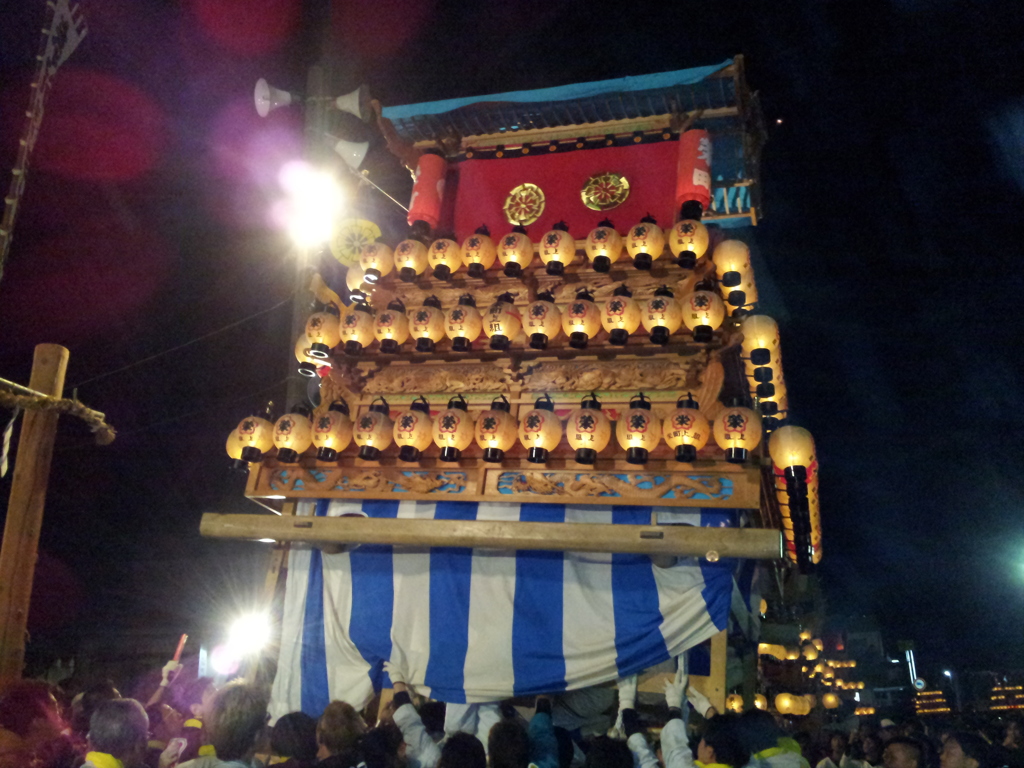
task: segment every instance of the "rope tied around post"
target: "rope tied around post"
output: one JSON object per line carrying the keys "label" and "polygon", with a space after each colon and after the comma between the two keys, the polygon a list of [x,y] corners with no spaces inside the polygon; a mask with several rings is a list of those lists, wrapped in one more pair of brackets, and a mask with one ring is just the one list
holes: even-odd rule
{"label": "rope tied around post", "polygon": [[75,398],[71,399],[49,396],[0,378],[0,406],[13,409],[20,408],[25,410],[54,411],[60,414],[74,416],[87,423],[94,434],[98,445],[109,445],[116,437],[116,430],[106,422],[105,414],[87,407]]}

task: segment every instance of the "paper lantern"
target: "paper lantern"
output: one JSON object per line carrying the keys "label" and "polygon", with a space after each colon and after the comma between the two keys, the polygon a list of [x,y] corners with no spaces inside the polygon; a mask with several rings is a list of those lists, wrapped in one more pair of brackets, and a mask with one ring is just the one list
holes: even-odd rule
{"label": "paper lantern", "polygon": [[512,232],[502,238],[498,246],[498,259],[503,266],[505,276],[515,278],[521,277],[524,268],[530,265],[533,260],[534,252],[534,246],[528,236],[525,228],[517,225],[513,228]]}
{"label": "paper lantern", "polygon": [[509,293],[504,293],[498,296],[494,304],[488,309],[484,318],[483,331],[490,339],[490,345],[492,349],[503,350],[508,349],[511,342],[519,333],[522,327],[521,317],[514,304],[514,297]]}
{"label": "paper lantern", "polygon": [[766,697],[762,694],[755,694],[754,699],[754,704],[755,708],[763,711],[767,710],[768,706],[768,702]]}
{"label": "paper lantern", "polygon": [[264,454],[274,448],[274,424],[271,420],[271,410],[272,404],[268,404],[266,408],[242,419],[229,437],[228,442],[230,446],[227,453],[233,460],[233,468],[248,470],[248,462],[258,462],[262,460]]}
{"label": "paper lantern", "polygon": [[462,395],[458,395],[449,401],[447,409],[439,413],[433,424],[433,441],[441,449],[440,460],[444,462],[454,462],[459,460],[462,451],[469,447],[474,437],[474,422],[468,411],[468,404]]}
{"label": "paper lantern", "polygon": [[616,436],[621,447],[626,450],[626,461],[631,464],[646,464],[650,451],[656,447],[661,437],[661,424],[657,416],[652,413],[650,400],[641,392],[629,401],[629,409],[620,414],[616,427]]}
{"label": "paper lantern", "polygon": [[604,303],[601,313],[601,324],[609,335],[609,340],[612,345],[625,346],[630,335],[636,332],[640,325],[642,311],[624,282],[615,289],[612,296]]}
{"label": "paper lantern", "polygon": [[458,243],[452,238],[440,238],[433,242],[428,252],[428,263],[433,269],[433,278],[447,282],[453,273],[463,265],[461,250]]}
{"label": "paper lantern", "polygon": [[472,295],[466,294],[459,298],[457,305],[448,311],[445,315],[445,333],[452,342],[452,350],[457,351],[464,351],[469,350],[473,341],[480,335],[482,328],[482,319]]}
{"label": "paper lantern", "polygon": [[837,709],[841,703],[840,697],[834,693],[829,692],[823,695],[822,699],[822,703],[825,709]]}
{"label": "paper lantern", "polygon": [[300,455],[312,446],[312,427],[310,410],[306,406],[296,405],[290,411],[279,418],[274,426],[273,441],[278,450],[277,460],[282,463],[294,463],[298,461]]}
{"label": "paper lantern", "polygon": [[297,338],[294,350],[295,357],[299,364],[298,371],[301,375],[312,378],[317,375],[317,369],[324,364],[323,360],[309,354],[310,344],[307,335],[304,333]]}
{"label": "paper lantern", "polygon": [[812,644],[807,644],[802,647],[801,651],[804,658],[809,661],[815,661],[819,656],[819,652]]}
{"label": "paper lantern", "polygon": [[397,353],[401,345],[409,339],[409,325],[404,303],[398,299],[390,301],[386,309],[377,315],[374,325],[374,334],[380,344],[381,353],[392,354]]}
{"label": "paper lantern", "polygon": [[804,630],[799,633],[798,637],[801,642],[810,641],[812,637],[812,633],[808,630]]}
{"label": "paper lantern", "polygon": [[532,463],[542,463],[546,462],[549,452],[557,446],[561,439],[562,434],[561,423],[554,411],[554,403],[546,393],[536,400],[534,409],[527,412],[522,416],[519,426],[519,440],[528,450],[528,461]]}
{"label": "paper lantern", "polygon": [[497,257],[497,250],[494,242],[490,236],[490,230],[485,226],[480,226],[474,234],[465,239],[461,248],[462,259],[467,268],[469,277],[478,279],[483,277],[485,273],[494,263]]}
{"label": "paper lantern", "polygon": [[619,259],[623,246],[621,237],[615,229],[613,224],[610,220],[606,219],[600,222],[599,226],[589,233],[584,246],[585,251],[595,271],[601,273],[607,273],[610,269],[610,265]]}
{"label": "paper lantern", "polygon": [[400,447],[399,459],[408,462],[418,461],[422,451],[429,447],[432,441],[432,432],[433,426],[430,416],[430,404],[423,396],[415,398],[408,409],[400,413],[394,420],[393,437],[395,444]]}
{"label": "paper lantern", "polygon": [[788,693],[781,693],[776,696],[775,701],[775,706],[779,713],[784,714],[791,714],[794,709],[796,697]]}
{"label": "paper lantern", "polygon": [[758,655],[768,655],[780,660],[786,660],[786,648],[779,644],[758,643]]}
{"label": "paper lantern", "polygon": [[377,242],[363,247],[360,253],[359,262],[361,267],[364,271],[363,281],[371,285],[375,284],[384,276],[390,273],[394,267],[394,259],[392,249],[383,243]]}
{"label": "paper lantern", "polygon": [[668,343],[670,335],[676,332],[682,324],[682,310],[679,304],[674,298],[673,292],[665,286],[655,289],[654,294],[644,307],[641,318],[643,326],[650,333],[650,341],[657,345],[664,345]]}
{"label": "paper lantern", "polygon": [[370,405],[367,411],[359,415],[354,423],[353,440],[360,447],[358,458],[362,460],[373,461],[377,460],[382,452],[391,444],[393,437],[393,424],[390,418],[390,408],[386,400],[382,397],[378,397]]}
{"label": "paper lantern", "polygon": [[562,329],[569,338],[570,346],[577,349],[583,349],[587,347],[589,339],[597,335],[601,327],[601,311],[593,301],[593,296],[586,290],[577,291],[576,297],[567,306],[562,316]]}
{"label": "paper lantern", "polygon": [[425,299],[421,307],[408,312],[408,317],[411,336],[416,339],[416,352],[434,352],[436,342],[445,337],[445,315],[441,308],[440,300],[435,296],[430,296]]}
{"label": "paper lantern", "polygon": [[431,148],[424,151],[418,159],[414,175],[414,183],[407,218],[409,224],[415,226],[422,221],[420,228],[437,228],[440,219],[447,169],[447,163],[440,150]]}
{"label": "paper lantern", "polygon": [[326,412],[314,418],[314,422],[312,438],[313,444],[317,449],[317,459],[324,461],[335,461],[339,453],[349,446],[352,440],[353,432],[353,426],[349,414],[349,406],[342,398],[331,403]]}
{"label": "paper lantern", "polygon": [[753,269],[751,264],[749,247],[740,240],[724,240],[715,247],[712,257],[716,268],[716,272],[722,287],[722,292],[731,309],[754,303],[757,299]]}
{"label": "paper lantern", "polygon": [[682,321],[693,334],[694,341],[698,343],[709,343],[713,337],[713,331],[720,327],[725,317],[725,308],[721,299],[718,295],[710,291],[696,291],[684,297],[680,303],[682,307]]}
{"label": "paper lantern", "polygon": [[560,311],[554,303],[554,296],[549,292],[542,292],[537,295],[537,299],[527,307],[523,320],[524,331],[530,336],[530,347],[534,349],[546,349],[549,341],[557,337],[562,327],[562,320]]}
{"label": "paper lantern", "polygon": [[[814,440],[810,432],[802,427],[788,425],[780,428],[774,432],[769,439],[768,450],[774,464],[783,470],[787,478],[791,475],[799,475],[806,481],[807,469],[816,465],[816,452]],[[803,468],[803,472],[799,472],[799,468]]]}
{"label": "paper lantern", "polygon": [[611,438],[612,429],[610,420],[604,412],[595,392],[582,399],[580,407],[570,412],[567,418],[565,430],[568,443],[575,451],[575,461],[582,464],[594,464],[600,452],[606,448]]}
{"label": "paper lantern", "polygon": [[765,315],[750,315],[743,318],[740,324],[740,330],[743,335],[741,346],[743,353],[747,355],[754,366],[765,366],[771,363],[779,363],[779,357],[780,339],[778,325],[772,318]]}
{"label": "paper lantern", "polygon": [[486,463],[499,463],[503,460],[505,452],[509,450],[514,446],[517,436],[517,423],[510,413],[511,406],[506,396],[502,395],[491,403],[490,409],[480,413],[476,420],[475,437],[477,444],[483,451],[483,458]]}
{"label": "paper lantern", "polygon": [[541,260],[546,266],[546,272],[550,275],[564,275],[565,266],[571,264],[575,257],[576,247],[575,241],[569,233],[569,229],[565,222],[559,222],[554,225],[552,230],[545,234],[541,239],[539,246],[539,252]]}
{"label": "paper lantern", "polygon": [[641,219],[640,223],[632,227],[626,237],[626,248],[628,253],[633,260],[635,268],[641,270],[651,270],[652,262],[660,257],[664,251],[665,239],[663,231],[657,224],[656,219],[648,215]]}
{"label": "paper lantern", "polygon": [[738,694],[729,694],[726,699],[726,711],[733,712],[738,714],[744,712],[744,706],[743,697]]}
{"label": "paper lantern", "polygon": [[791,661],[799,659],[801,656],[801,650],[797,647],[786,647],[786,659]]}
{"label": "paper lantern", "polygon": [[369,345],[374,340],[374,317],[371,307],[363,302],[359,302],[345,311],[340,323],[341,333],[341,339],[344,343],[345,354],[351,356],[357,356],[361,354],[364,347]]}
{"label": "paper lantern", "polygon": [[699,221],[691,219],[682,219],[674,225],[667,238],[670,250],[677,264],[685,269],[694,269],[696,261],[706,253],[710,241],[708,229]]}
{"label": "paper lantern", "polygon": [[365,274],[362,268],[359,264],[353,264],[348,267],[345,278],[346,286],[349,292],[349,298],[353,301],[364,301],[369,297],[363,286]]}
{"label": "paper lantern", "polygon": [[735,406],[724,410],[716,417],[713,427],[713,432],[716,442],[725,452],[727,461],[734,463],[743,463],[747,458],[749,451],[757,447],[761,440],[762,430],[759,418],[755,412],[745,407]]}
{"label": "paper lantern", "polygon": [[231,461],[229,465],[230,468],[243,473],[248,473],[248,462],[242,461],[241,456],[243,446],[236,438],[235,432],[233,431],[228,436],[226,442],[226,452]]}
{"label": "paper lantern", "polygon": [[306,335],[309,342],[309,356],[320,359],[327,359],[330,355],[331,350],[341,342],[340,314],[336,306],[331,305],[320,311],[313,313],[307,320],[305,328]]}
{"label": "paper lantern", "polygon": [[400,280],[407,282],[415,282],[418,276],[424,274],[429,264],[427,248],[425,244],[419,240],[410,238],[399,243],[394,253],[394,262],[399,271]]}
{"label": "paper lantern", "polygon": [[682,207],[684,218],[699,218],[701,213],[710,206],[712,196],[711,187],[711,170],[712,146],[709,133],[702,129],[691,129],[681,133],[678,142],[676,204]]}
{"label": "paper lantern", "polygon": [[697,454],[706,444],[711,435],[711,425],[705,416],[700,412],[698,403],[688,394],[686,398],[677,400],[676,409],[669,413],[663,423],[663,436],[668,446],[674,448],[676,461],[690,463],[696,460]]}

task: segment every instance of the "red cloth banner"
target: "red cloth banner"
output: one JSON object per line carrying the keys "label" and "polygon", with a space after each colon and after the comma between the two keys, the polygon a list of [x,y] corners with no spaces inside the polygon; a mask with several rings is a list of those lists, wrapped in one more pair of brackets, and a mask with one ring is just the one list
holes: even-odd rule
{"label": "red cloth banner", "polygon": [[678,154],[676,202],[679,206],[691,200],[699,202],[705,211],[709,208],[711,201],[711,177],[710,173],[712,152],[710,139],[707,131],[694,129],[685,132],[680,136],[678,144]]}
{"label": "red cloth banner", "polygon": [[438,226],[444,194],[447,164],[445,159],[435,154],[424,154],[419,159],[415,173],[415,180],[408,213],[408,222],[411,226],[417,220],[426,221],[434,230]]}

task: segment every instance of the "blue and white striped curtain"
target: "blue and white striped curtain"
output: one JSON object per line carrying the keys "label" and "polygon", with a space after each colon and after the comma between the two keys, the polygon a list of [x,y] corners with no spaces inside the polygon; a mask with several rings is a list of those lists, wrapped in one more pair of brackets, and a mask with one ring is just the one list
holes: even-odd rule
{"label": "blue and white striped curtain", "polygon": [[[333,556],[316,550],[293,550],[289,556],[281,648],[270,708],[274,718],[299,709],[317,717],[330,700],[339,699],[361,708],[388,681],[381,664],[393,656],[402,658],[410,682],[421,692],[441,701],[465,703],[496,701],[513,695],[570,690],[602,683],[651,667],[699,644],[726,626],[732,597],[734,561],[706,562],[688,558],[669,568],[655,567],[647,556],[454,548],[415,549],[365,545]],[[650,524],[652,508],[633,506],[386,501],[324,501],[301,505],[298,513],[335,516],[356,513],[373,517],[632,524]],[[692,509],[659,513],[659,522],[708,526],[736,525],[735,510]]]}

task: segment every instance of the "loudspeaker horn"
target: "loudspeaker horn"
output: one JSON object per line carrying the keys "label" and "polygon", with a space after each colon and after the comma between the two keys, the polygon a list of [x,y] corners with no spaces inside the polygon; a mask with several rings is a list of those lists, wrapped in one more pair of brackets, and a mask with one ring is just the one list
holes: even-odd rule
{"label": "loudspeaker horn", "polygon": [[371,98],[368,86],[364,84],[353,91],[347,94],[338,97],[333,101],[337,109],[354,115],[361,120],[368,123],[372,116],[370,108],[370,100]]}
{"label": "loudspeaker horn", "polygon": [[354,170],[358,170],[365,158],[369,148],[369,142],[354,142],[341,139],[336,142],[334,146],[334,151],[340,155],[346,164]]}
{"label": "loudspeaker horn", "polygon": [[301,99],[299,95],[270,86],[265,79],[260,78],[255,85],[254,100],[257,113],[261,117],[265,117],[272,111],[280,107],[287,106]]}

